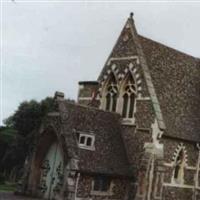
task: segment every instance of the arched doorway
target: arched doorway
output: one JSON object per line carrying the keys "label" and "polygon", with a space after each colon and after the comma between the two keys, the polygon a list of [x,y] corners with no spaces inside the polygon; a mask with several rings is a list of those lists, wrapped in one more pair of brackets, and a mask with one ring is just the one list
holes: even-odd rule
{"label": "arched doorway", "polygon": [[63,161],[63,157],[61,149],[59,144],[56,140],[56,142],[52,143],[47,152],[42,162],[41,168],[40,183],[40,192],[42,196],[44,199],[48,199],[50,200],[55,199],[56,195],[59,194],[63,181],[63,166],[64,162]]}

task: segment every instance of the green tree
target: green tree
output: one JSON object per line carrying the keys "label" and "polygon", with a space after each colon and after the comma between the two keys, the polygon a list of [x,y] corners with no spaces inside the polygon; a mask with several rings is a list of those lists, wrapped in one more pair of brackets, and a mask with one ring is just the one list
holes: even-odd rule
{"label": "green tree", "polygon": [[13,165],[13,162],[11,162],[10,161],[14,159],[9,158],[11,159],[7,162],[5,162],[5,158],[8,157],[9,157],[9,152],[11,149],[11,144],[14,144],[18,135],[16,131],[16,130],[12,129],[14,128],[8,127],[0,127],[0,182],[3,182],[5,178],[5,173],[11,170]]}
{"label": "green tree", "polygon": [[33,145],[35,134],[34,130],[38,129],[43,119],[47,113],[55,110],[55,106],[53,98],[48,97],[40,102],[33,100],[29,101],[25,101],[21,103],[15,113],[4,121],[6,127],[1,127],[0,130],[0,170],[9,174],[13,169],[19,169],[23,167],[26,157]]}

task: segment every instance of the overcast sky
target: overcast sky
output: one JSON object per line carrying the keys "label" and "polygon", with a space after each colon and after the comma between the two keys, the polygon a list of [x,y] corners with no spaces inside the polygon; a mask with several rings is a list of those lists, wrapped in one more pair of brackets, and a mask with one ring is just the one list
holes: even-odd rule
{"label": "overcast sky", "polygon": [[37,2],[14,1],[3,2],[2,27],[3,40],[1,44],[3,49],[2,54],[3,89],[2,94],[2,109],[0,122],[5,118],[12,114],[17,108],[20,102],[33,99],[40,100],[48,96],[53,96],[55,91],[60,91],[64,92],[66,97],[76,99],[78,87],[78,81],[89,80],[95,80],[99,74],[130,12],[134,12],[134,17],[137,29],[140,34],[192,55],[196,57],[200,57],[200,3],[147,3],[149,2],[135,3],[69,3],[62,1]]}

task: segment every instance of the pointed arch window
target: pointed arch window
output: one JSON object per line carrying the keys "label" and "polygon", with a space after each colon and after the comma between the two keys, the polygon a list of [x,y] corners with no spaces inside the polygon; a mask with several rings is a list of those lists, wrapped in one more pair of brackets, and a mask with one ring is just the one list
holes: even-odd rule
{"label": "pointed arch window", "polygon": [[135,81],[134,80],[130,74],[129,74],[127,79],[124,85],[123,92],[123,97],[122,95],[123,100],[123,104],[122,115],[123,118],[133,118],[134,109],[135,105],[136,91]]}
{"label": "pointed arch window", "polygon": [[113,74],[111,74],[110,77],[106,90],[106,94],[105,98],[106,100],[105,109],[108,111],[115,112],[116,110],[117,100],[118,96],[118,92],[117,83],[115,78]]}
{"label": "pointed arch window", "polygon": [[180,184],[184,182],[184,172],[185,162],[185,158],[183,149],[181,149],[175,161],[175,163],[173,177],[175,183]]}

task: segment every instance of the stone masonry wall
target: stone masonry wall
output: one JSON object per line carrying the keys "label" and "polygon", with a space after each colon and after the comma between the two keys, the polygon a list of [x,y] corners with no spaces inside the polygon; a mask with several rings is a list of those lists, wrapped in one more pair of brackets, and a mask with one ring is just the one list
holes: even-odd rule
{"label": "stone masonry wall", "polygon": [[92,188],[92,184],[94,176],[86,175],[81,174],[78,185],[77,196],[78,198],[86,200],[92,199],[95,200],[108,200],[106,199],[113,200],[118,200],[116,199],[122,200],[126,196],[127,188],[127,184],[129,181],[125,179],[113,178],[112,177],[110,192],[107,193],[107,194],[104,192],[99,192],[93,193]]}
{"label": "stone masonry wall", "polygon": [[[164,189],[164,196],[166,200],[170,199],[171,200],[175,200],[194,199],[195,184],[195,180],[197,171],[198,153],[198,150],[196,146],[196,143],[189,142],[177,139],[173,139],[164,137],[162,141],[164,144],[164,162],[165,168]],[[175,165],[175,159],[177,155],[177,152],[182,148],[184,148],[185,156],[184,179],[183,183],[177,183],[173,181],[173,174]]]}

